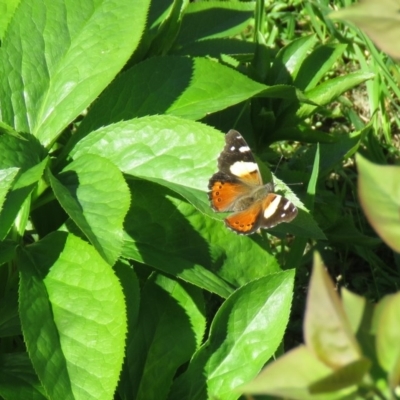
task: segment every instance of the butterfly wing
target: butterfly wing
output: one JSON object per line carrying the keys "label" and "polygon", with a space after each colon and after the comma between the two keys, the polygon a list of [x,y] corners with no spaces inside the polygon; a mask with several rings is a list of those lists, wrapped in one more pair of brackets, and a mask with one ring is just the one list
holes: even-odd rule
{"label": "butterfly wing", "polygon": [[208,187],[210,189],[209,196],[212,208],[217,212],[234,211],[236,202],[242,197],[250,193],[254,187],[262,185],[262,180],[258,166],[250,149],[246,142],[239,132],[231,129],[225,136],[225,146],[218,159],[218,167],[219,171],[211,177]]}
{"label": "butterfly wing", "polygon": [[233,211],[236,203],[238,199],[246,195],[250,190],[247,184],[245,184],[238,179],[222,172],[218,172],[211,177],[209,184],[209,198],[212,208],[217,212]]}
{"label": "butterfly wing", "polygon": [[291,201],[284,197],[280,195],[274,193],[270,193],[262,200],[262,211],[260,216],[259,225],[262,228],[268,229],[273,227],[283,222],[290,222],[297,216],[298,212],[297,208]]}
{"label": "butterfly wing", "polygon": [[262,215],[262,201],[257,201],[243,211],[236,212],[225,218],[225,222],[226,226],[235,232],[239,234],[251,234],[258,230],[260,226],[260,219]]}
{"label": "butterfly wing", "polygon": [[247,143],[238,131],[234,130],[230,130],[225,136],[225,146],[218,159],[218,166],[219,172],[225,173],[227,175],[238,179],[249,185],[262,185],[262,180],[257,163]]}
{"label": "butterfly wing", "polygon": [[218,212],[235,211],[225,219],[226,226],[239,234],[252,234],[260,228],[271,228],[282,222],[291,222],[296,216],[298,211],[294,204],[287,199],[277,194],[272,193],[273,183],[263,185],[262,178],[258,166],[250,149],[243,137],[236,130],[230,130],[225,137],[225,146],[218,159],[218,172],[212,176],[209,182],[209,198],[213,209]]}

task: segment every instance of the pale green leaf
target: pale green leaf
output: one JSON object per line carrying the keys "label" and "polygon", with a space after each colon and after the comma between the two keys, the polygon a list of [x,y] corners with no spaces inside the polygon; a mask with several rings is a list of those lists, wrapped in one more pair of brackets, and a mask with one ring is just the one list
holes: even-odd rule
{"label": "pale green leaf", "polygon": [[359,198],[363,209],[369,222],[382,239],[395,251],[400,252],[400,216],[399,212],[400,208],[400,173],[399,166],[377,165],[370,162],[358,154],[356,159],[357,163],[359,176],[358,183]]}
{"label": "pale green leaf", "polygon": [[380,302],[379,316],[377,321],[376,344],[377,354],[380,366],[388,373],[390,386],[394,389],[400,384],[400,344],[398,338],[398,334],[400,327],[400,294],[398,294],[385,296],[384,300]]}
{"label": "pale green leaf", "polygon": [[323,390],[322,388],[311,390],[316,383],[334,378],[335,371],[327,366],[316,358],[314,354],[305,346],[300,346],[288,352],[277,360],[268,365],[254,380],[241,388],[242,392],[256,394],[267,394],[284,398],[289,398],[295,400],[340,400],[344,398],[357,390],[356,386],[351,386],[345,389],[339,390],[337,386],[334,390]]}
{"label": "pale green leaf", "polygon": [[363,0],[358,3],[346,8],[341,9],[329,15],[330,18],[335,20],[339,19],[353,23],[359,28],[366,32],[376,43],[382,50],[396,58],[400,58],[400,52],[399,37],[400,29],[399,4],[397,0],[382,0],[378,2],[375,0]]}
{"label": "pale green leaf", "polygon": [[315,357],[330,367],[335,369],[353,363],[361,358],[361,352],[348,321],[342,304],[330,278],[323,266],[319,254],[316,253],[314,257],[313,273],[312,274],[307,299],[307,305],[304,323],[304,336],[307,347],[314,353]]}

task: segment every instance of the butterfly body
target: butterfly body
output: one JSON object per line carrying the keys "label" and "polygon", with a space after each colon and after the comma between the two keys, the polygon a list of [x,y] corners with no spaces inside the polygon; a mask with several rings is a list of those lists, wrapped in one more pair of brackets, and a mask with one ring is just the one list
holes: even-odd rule
{"label": "butterfly body", "polygon": [[298,211],[294,204],[287,199],[273,192],[274,187],[272,182],[264,184],[258,166],[250,149],[243,137],[236,130],[230,130],[225,137],[226,144],[218,159],[218,167],[219,171],[212,176],[209,182],[209,198],[213,209],[217,212],[233,211],[225,220],[226,225],[238,234],[252,234],[260,228],[270,228],[282,222],[289,222],[295,218]]}

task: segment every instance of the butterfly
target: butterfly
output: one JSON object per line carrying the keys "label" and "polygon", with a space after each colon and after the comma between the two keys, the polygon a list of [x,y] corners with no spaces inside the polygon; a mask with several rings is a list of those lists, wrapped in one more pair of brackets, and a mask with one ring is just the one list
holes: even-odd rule
{"label": "butterfly", "polygon": [[282,222],[290,222],[297,216],[298,210],[292,202],[279,194],[273,193],[274,187],[272,182],[264,184],[256,161],[248,145],[240,133],[235,130],[230,130],[225,136],[225,146],[218,159],[218,171],[210,178],[208,187],[211,206],[216,212],[226,212],[230,211],[234,212],[225,218],[225,225],[238,234],[251,234],[262,228],[271,228]]}

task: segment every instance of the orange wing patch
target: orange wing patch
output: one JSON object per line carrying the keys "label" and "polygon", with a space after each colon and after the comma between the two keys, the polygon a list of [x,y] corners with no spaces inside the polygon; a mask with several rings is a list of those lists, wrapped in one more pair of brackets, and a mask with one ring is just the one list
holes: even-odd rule
{"label": "orange wing patch", "polygon": [[259,218],[261,214],[262,210],[262,205],[260,201],[258,201],[248,208],[246,210],[235,213],[225,218],[226,225],[237,233],[242,234],[250,234],[256,231],[259,227]]}
{"label": "orange wing patch", "polygon": [[222,212],[232,210],[232,206],[233,206],[238,197],[248,192],[248,188],[242,184],[229,182],[221,182],[220,180],[216,180],[216,181],[212,183],[211,190],[209,195],[213,209],[218,212]]}

